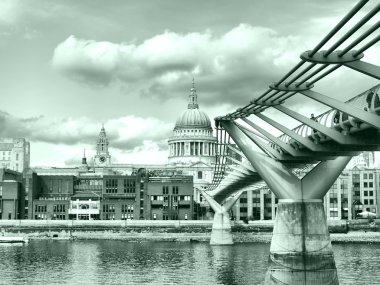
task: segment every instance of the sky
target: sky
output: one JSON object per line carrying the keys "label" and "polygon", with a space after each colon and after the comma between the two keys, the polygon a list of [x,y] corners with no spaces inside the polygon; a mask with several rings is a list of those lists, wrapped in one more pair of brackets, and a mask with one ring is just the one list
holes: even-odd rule
{"label": "sky", "polygon": [[[302,52],[312,49],[357,2],[344,0],[330,1],[320,0],[310,1],[292,0],[288,1],[230,0],[189,1],[175,0],[136,1],[128,0],[54,0],[0,0],[0,137],[24,137],[31,142],[31,166],[68,166],[79,165],[84,148],[89,159],[95,154],[95,143],[103,123],[110,141],[110,151],[114,163],[165,163],[168,155],[167,140],[171,135],[176,118],[186,109],[191,82],[194,77],[200,107],[212,119],[233,111],[260,95],[272,83],[280,78],[297,63]],[[316,86],[316,91],[345,100],[375,85],[379,82],[345,68],[341,69]],[[296,97],[289,103],[293,109],[319,114],[323,109],[319,104],[305,104],[303,98]],[[380,50],[378,46],[365,52],[366,61],[380,65]],[[376,5],[375,0],[366,5],[358,15],[362,16]]]}

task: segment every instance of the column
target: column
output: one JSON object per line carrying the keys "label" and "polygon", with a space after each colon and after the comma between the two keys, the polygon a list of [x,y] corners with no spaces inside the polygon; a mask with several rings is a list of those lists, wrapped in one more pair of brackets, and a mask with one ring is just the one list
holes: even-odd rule
{"label": "column", "polygon": [[338,199],[337,204],[338,216],[338,220],[341,220],[342,218],[342,202],[341,195],[342,191],[341,187],[342,181],[343,180],[339,179],[337,181],[337,196],[338,194],[337,199]]}
{"label": "column", "polygon": [[252,209],[252,191],[247,191],[247,214],[248,218],[252,217],[253,216]]}
{"label": "column", "polygon": [[241,202],[237,201],[234,207],[235,207],[235,220],[238,221],[240,220],[240,203]]}
{"label": "column", "polygon": [[264,192],[267,190],[260,190],[260,220],[264,220],[264,212],[265,208],[264,197]]}
{"label": "column", "polygon": [[275,220],[276,215],[275,204],[275,196],[273,192],[271,194],[271,206],[272,220]]}
{"label": "column", "polygon": [[326,217],[328,221],[331,217],[330,216],[331,211],[330,210],[330,190],[325,196],[325,199]]}

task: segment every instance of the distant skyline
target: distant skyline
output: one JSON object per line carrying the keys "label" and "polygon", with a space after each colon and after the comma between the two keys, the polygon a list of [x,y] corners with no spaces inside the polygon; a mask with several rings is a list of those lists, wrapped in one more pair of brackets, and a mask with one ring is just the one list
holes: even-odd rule
{"label": "distant skyline", "polygon": [[[3,103],[0,108],[0,137],[24,137],[31,142],[31,164],[42,166],[70,166],[79,164],[85,147],[88,160],[94,155],[97,137],[103,122],[110,142],[110,150],[114,163],[165,163],[167,158],[167,139],[172,133],[176,118],[186,109],[191,82],[194,76],[200,108],[213,118],[232,111],[256,97],[297,63],[301,53],[315,46],[358,1],[297,0],[291,1],[254,1],[250,0],[234,1],[222,0],[200,1],[161,0],[149,1],[115,0],[110,1],[90,0],[55,0],[0,0],[0,97]],[[316,90],[343,100],[353,96],[375,85],[378,81],[359,74],[344,67],[315,86]],[[288,103],[304,113],[320,113],[323,109],[315,103],[304,108],[304,101],[296,97]],[[380,65],[380,48],[374,47],[364,54],[366,61]],[[375,1],[367,4],[359,14],[361,16],[375,5]]]}

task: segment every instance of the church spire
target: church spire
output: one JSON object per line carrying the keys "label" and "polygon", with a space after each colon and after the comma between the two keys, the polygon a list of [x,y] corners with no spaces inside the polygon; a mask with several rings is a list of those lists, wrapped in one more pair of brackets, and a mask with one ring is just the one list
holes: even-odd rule
{"label": "church spire", "polygon": [[84,148],[82,160],[82,165],[87,165],[86,157],[85,150]]}
{"label": "church spire", "polygon": [[188,109],[198,109],[199,107],[197,101],[197,95],[195,87],[194,79],[193,77],[192,84],[192,88],[190,90],[189,98]]}

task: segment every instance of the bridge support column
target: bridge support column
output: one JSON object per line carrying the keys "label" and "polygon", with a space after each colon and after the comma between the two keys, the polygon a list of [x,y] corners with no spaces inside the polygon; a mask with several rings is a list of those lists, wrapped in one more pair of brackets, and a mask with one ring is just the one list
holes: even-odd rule
{"label": "bridge support column", "polygon": [[229,211],[240,197],[243,191],[237,193],[236,195],[231,197],[225,201],[222,205],[217,202],[214,198],[209,195],[204,191],[202,191],[202,194],[205,198],[214,211],[215,212],[210,241],[210,245],[233,245],[233,240],[231,230],[231,225]]}
{"label": "bridge support column", "polygon": [[233,244],[233,240],[231,230],[230,215],[226,212],[215,212],[211,235],[210,244],[211,245],[229,245]]}
{"label": "bridge support column", "polygon": [[265,285],[274,284],[339,284],[324,210],[323,205],[321,200],[317,199],[298,201],[287,199],[280,199],[279,201],[270,250],[268,269],[265,281]]}

